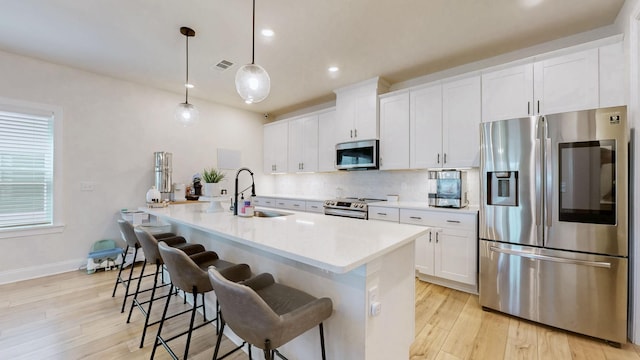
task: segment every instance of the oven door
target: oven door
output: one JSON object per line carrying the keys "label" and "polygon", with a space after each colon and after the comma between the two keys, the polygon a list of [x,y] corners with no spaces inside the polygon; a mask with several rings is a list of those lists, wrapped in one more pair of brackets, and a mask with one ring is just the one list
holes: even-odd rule
{"label": "oven door", "polygon": [[353,218],[362,219],[366,220],[368,217],[368,213],[364,211],[358,211],[342,209],[330,208],[326,208],[326,206],[324,211],[325,215],[328,215],[346,217]]}

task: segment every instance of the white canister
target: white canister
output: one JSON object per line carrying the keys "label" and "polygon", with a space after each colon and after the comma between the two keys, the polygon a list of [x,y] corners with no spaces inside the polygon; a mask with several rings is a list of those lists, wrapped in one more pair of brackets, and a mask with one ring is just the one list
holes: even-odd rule
{"label": "white canister", "polygon": [[161,195],[159,191],[157,190],[155,186],[153,186],[148,190],[146,194],[146,202],[149,203],[159,203],[161,200]]}
{"label": "white canister", "polygon": [[185,188],[186,190],[186,188],[185,184],[181,184],[175,183],[173,185],[173,200],[176,201],[185,201],[186,199],[185,194],[186,196]]}

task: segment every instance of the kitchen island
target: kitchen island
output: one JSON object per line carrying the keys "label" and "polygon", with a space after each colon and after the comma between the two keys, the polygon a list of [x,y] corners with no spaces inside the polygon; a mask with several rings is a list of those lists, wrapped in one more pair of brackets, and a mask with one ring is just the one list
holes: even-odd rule
{"label": "kitchen island", "polygon": [[[335,305],[333,314],[325,323],[325,335],[328,359],[407,359],[414,336],[415,311],[414,264],[414,241],[427,230],[417,226],[328,216],[320,214],[286,211],[288,215],[268,218],[232,216],[231,212],[207,213],[203,204],[188,204],[156,209],[144,209],[151,215],[171,224],[174,231],[193,242],[202,244],[209,250],[215,251],[225,260],[249,264],[255,274],[266,272],[272,273],[278,282],[303,290],[317,297],[330,297]],[[321,358],[318,331],[313,329],[283,346],[280,351],[291,360]],[[224,333],[234,342],[241,342],[232,332]],[[207,304],[213,306],[215,297],[213,293]],[[379,310],[375,315],[372,311],[373,307]]]}

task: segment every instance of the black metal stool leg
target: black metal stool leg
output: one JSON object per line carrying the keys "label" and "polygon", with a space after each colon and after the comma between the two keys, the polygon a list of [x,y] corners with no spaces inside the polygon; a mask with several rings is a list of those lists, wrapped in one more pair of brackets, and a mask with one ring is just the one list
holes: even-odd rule
{"label": "black metal stool leg", "polygon": [[193,327],[197,310],[197,297],[198,291],[197,293],[197,288],[193,287],[193,305],[189,327],[187,335],[186,345],[185,347],[184,358],[182,359],[186,360],[187,358],[190,345],[191,336],[192,336]]}
{"label": "black metal stool leg", "polygon": [[151,296],[149,301],[149,305],[146,312],[145,321],[142,334],[141,342],[139,348],[143,348],[147,328],[149,325],[149,319],[151,315],[152,306],[154,301],[158,278],[158,273],[161,272],[161,265],[156,263],[156,273],[155,273],[153,286],[151,292]]}
{"label": "black metal stool leg", "polygon": [[118,273],[112,294],[112,297],[115,297],[115,295],[118,285],[123,282],[121,278],[121,274],[123,269],[124,263],[124,253],[125,255],[128,251],[129,247],[127,244],[126,250],[123,252],[123,256],[122,261],[120,265]]}
{"label": "black metal stool leg", "polygon": [[216,346],[214,351],[213,360],[217,360],[217,357],[219,350],[223,334],[224,326],[225,328],[225,323],[223,319],[221,319],[221,326],[220,331],[218,334],[218,338],[216,342]]}
{"label": "black metal stool leg", "polygon": [[[137,299],[139,292],[143,276],[140,276],[137,283],[136,290],[134,294],[134,297],[132,301],[129,313],[127,319],[127,323],[130,323],[130,321],[133,309],[137,301]],[[141,271],[141,275],[144,274],[145,267],[146,267],[147,262],[146,259],[143,263],[142,269]]]}
{"label": "black metal stool leg", "polygon": [[[158,330],[156,338],[154,342],[154,346],[152,351],[150,359],[154,359],[155,353],[158,345],[160,345],[161,337],[161,333],[166,316],[168,310],[171,297],[172,296],[167,296],[167,298],[162,316],[161,320],[159,324]],[[173,289],[173,284],[171,284],[170,286],[169,295]]]}
{"label": "black metal stool leg", "polygon": [[324,338],[323,323],[321,323],[319,324],[319,328],[321,344],[322,359],[325,360],[326,360],[325,345]]}
{"label": "black metal stool leg", "polygon": [[[137,256],[138,248],[136,247],[134,251],[133,260],[127,281],[126,282],[125,293],[122,306],[121,309],[121,313],[123,313],[125,308],[127,299],[130,295],[129,291],[132,278],[133,278],[134,267],[135,263],[135,259]],[[139,275],[141,277],[144,275],[142,271]],[[123,260],[123,266],[124,264],[124,258]],[[144,269],[144,264],[143,267]]]}

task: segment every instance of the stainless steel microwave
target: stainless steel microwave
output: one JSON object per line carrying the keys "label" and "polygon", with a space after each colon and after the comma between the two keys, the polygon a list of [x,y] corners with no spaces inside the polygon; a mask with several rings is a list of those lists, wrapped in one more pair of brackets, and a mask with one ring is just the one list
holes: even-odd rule
{"label": "stainless steel microwave", "polygon": [[365,140],[363,141],[359,141],[340,143],[336,145],[336,168],[339,170],[355,170],[378,169],[378,140]]}

